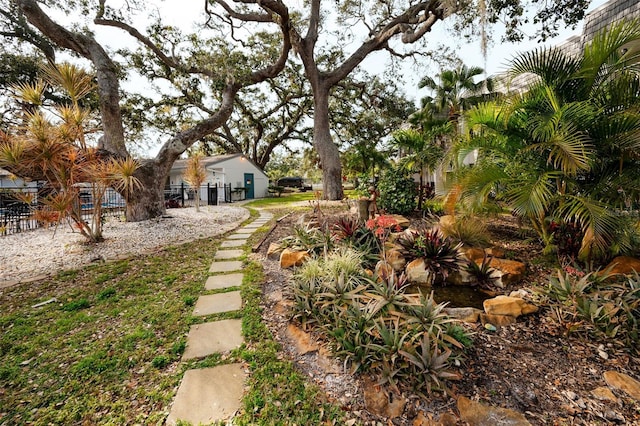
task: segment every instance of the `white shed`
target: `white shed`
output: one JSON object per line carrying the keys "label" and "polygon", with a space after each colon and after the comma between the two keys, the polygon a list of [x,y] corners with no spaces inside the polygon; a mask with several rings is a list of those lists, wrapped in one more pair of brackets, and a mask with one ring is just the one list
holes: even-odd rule
{"label": "white shed", "polygon": [[[226,185],[230,185],[232,191],[237,191],[244,190],[244,196],[246,199],[263,198],[268,195],[269,180],[266,174],[252,161],[242,154],[229,154],[209,157],[203,157],[201,161],[206,172],[206,178],[201,191],[206,191],[206,185],[221,187]],[[188,185],[184,180],[184,173],[189,159],[177,159],[171,170],[168,184],[172,187],[178,186],[184,183],[187,187]],[[224,201],[224,195],[223,191],[219,191],[219,199]],[[204,198],[204,193],[200,195]]]}

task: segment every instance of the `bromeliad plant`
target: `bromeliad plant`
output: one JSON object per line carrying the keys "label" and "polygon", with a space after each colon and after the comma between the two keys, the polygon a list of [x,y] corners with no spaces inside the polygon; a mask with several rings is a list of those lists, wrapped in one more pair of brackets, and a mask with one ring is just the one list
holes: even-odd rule
{"label": "bromeliad plant", "polygon": [[417,230],[410,230],[404,233],[396,240],[396,244],[401,247],[400,251],[405,257],[408,262],[412,260],[420,258],[424,260],[427,269],[435,279],[434,283],[443,283],[449,274],[459,270],[462,260],[462,255],[460,251],[462,243],[455,243],[449,238],[442,235],[438,230],[422,228]]}
{"label": "bromeliad plant", "polygon": [[576,274],[559,269],[556,276],[550,278],[549,283],[538,292],[545,298],[545,303],[551,307],[553,318],[563,332],[603,341],[625,349],[637,356],[640,346],[640,276],[636,272],[634,276],[616,280],[605,271],[600,273],[593,272]]}
{"label": "bromeliad plant", "polygon": [[[291,287],[294,316],[307,327],[312,326],[329,340],[334,351],[355,372],[369,371],[380,377],[380,383],[388,385],[397,390],[406,387],[428,392],[446,387],[442,379],[453,377],[450,371],[450,361],[464,346],[448,331],[452,321],[443,313],[444,305],[435,303],[433,297],[407,293],[407,287],[403,278],[395,275],[369,277],[360,265],[361,256],[352,250],[344,250],[331,253],[325,257],[310,260],[296,271]],[[457,336],[464,336],[464,332],[456,329]],[[423,344],[426,338],[428,345]]]}

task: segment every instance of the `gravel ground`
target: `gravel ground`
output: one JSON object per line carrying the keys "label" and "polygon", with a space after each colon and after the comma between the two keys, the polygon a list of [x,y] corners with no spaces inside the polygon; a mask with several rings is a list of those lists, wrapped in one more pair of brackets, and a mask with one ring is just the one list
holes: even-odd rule
{"label": "gravel ground", "polygon": [[0,237],[0,288],[49,275],[68,269],[74,269],[93,262],[112,260],[152,251],[165,246],[187,242],[195,239],[216,236],[232,230],[249,216],[248,210],[234,206],[202,206],[199,213],[193,208],[169,209],[164,217],[141,222],[127,223],[115,218],[109,218],[102,229],[106,241],[96,244],[87,244],[82,236],[67,225],[62,225],[57,229],[40,229],[23,233]]}

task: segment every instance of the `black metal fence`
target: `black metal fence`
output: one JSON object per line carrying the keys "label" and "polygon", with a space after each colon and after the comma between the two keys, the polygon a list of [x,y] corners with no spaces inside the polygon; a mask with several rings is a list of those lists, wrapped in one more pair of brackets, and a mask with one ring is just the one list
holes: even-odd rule
{"label": "black metal fence", "polygon": [[[42,206],[44,198],[50,194],[50,189],[43,187],[30,187],[26,188],[0,188],[0,236],[23,232],[41,227],[43,223],[37,220],[34,215],[34,211]],[[114,189],[108,188],[101,201],[103,217],[122,215],[126,207],[125,200]],[[80,190],[78,200],[84,215],[89,219],[93,211],[94,201],[89,188]]]}
{"label": "black metal fence", "polygon": [[202,186],[197,190],[183,183],[179,185],[169,185],[165,187],[164,196],[166,208],[190,207],[195,206],[196,197],[200,198],[200,205],[217,205],[221,203],[228,203],[244,199],[243,195],[236,194],[237,191],[232,191],[231,184],[222,184],[218,186],[208,183]]}
{"label": "black metal fence", "polygon": [[[39,228],[44,224],[34,217],[34,211],[41,205],[43,199],[50,193],[45,187],[41,188],[29,187],[31,188],[0,188],[0,237]],[[198,191],[186,185],[177,185],[167,186],[164,191],[165,207],[170,208],[190,207],[195,206],[196,195],[200,198],[200,205],[217,205],[221,203],[228,203],[244,199],[244,191],[232,190],[231,184],[227,184],[218,186],[210,184],[202,185]],[[116,217],[124,214],[126,207],[125,200],[115,191],[109,188],[102,199],[102,217],[112,216]],[[89,220],[94,206],[90,189],[80,191],[78,201]]]}

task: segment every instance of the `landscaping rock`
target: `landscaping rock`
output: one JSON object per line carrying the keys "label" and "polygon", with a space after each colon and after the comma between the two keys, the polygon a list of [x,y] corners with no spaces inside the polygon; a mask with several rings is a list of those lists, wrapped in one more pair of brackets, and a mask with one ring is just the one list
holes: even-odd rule
{"label": "landscaping rock", "polygon": [[406,403],[406,399],[403,398],[394,394],[389,395],[381,390],[378,385],[373,385],[364,387],[364,393],[365,405],[367,409],[374,414],[391,419],[401,416],[403,414]]}
{"label": "landscaping rock", "polygon": [[285,269],[290,268],[296,266],[301,266],[304,262],[304,261],[310,257],[308,251],[294,251],[290,249],[284,249],[280,255],[280,268]]}
{"label": "landscaping rock", "polygon": [[388,263],[382,260],[381,260],[379,261],[378,261],[375,267],[375,276],[379,278],[380,279],[382,279],[382,277],[390,277],[394,272],[394,268]]}
{"label": "landscaping rock", "polygon": [[[501,280],[504,285],[508,285],[519,282],[523,278],[526,268],[524,263],[516,261],[504,259],[492,258],[489,264],[492,268],[496,269],[502,272]],[[476,261],[477,264],[481,264],[482,259]]]}
{"label": "landscaping rock", "polygon": [[474,261],[475,262],[479,260],[482,261],[484,258],[485,254],[485,250],[481,248],[471,247],[469,248],[464,249],[463,253],[466,258],[470,261]]}
{"label": "landscaping rock", "polygon": [[319,347],[312,339],[309,333],[307,333],[298,327],[290,323],[287,328],[287,335],[291,341],[293,341],[299,354],[302,355],[313,352],[318,351]]}
{"label": "landscaping rock", "polygon": [[597,399],[603,401],[609,401],[614,403],[618,403],[618,399],[609,388],[605,387],[599,387],[595,389],[590,393]]}
{"label": "landscaping rock", "polygon": [[487,314],[512,316],[512,317],[516,318],[519,316],[534,313],[538,311],[538,307],[528,303],[524,300],[520,298],[500,295],[494,298],[485,300],[483,304],[484,309]]}
{"label": "landscaping rock", "polygon": [[429,284],[432,282],[432,278],[426,268],[425,263],[423,259],[419,258],[414,260],[407,264],[406,269],[406,273],[408,281],[413,283],[420,284]]}
{"label": "landscaping rock", "polygon": [[406,260],[399,250],[395,249],[390,249],[392,250],[387,251],[385,257],[388,264],[392,267],[394,271],[399,272],[403,271],[403,270],[406,265]]}
{"label": "landscaping rock", "polygon": [[604,270],[607,271],[607,270],[612,274],[618,274],[629,275],[634,273],[634,271],[640,274],[640,260],[632,257],[626,256],[618,256],[611,261]]}
{"label": "landscaping rock", "polygon": [[457,418],[454,414],[450,413],[443,413],[437,418],[435,420],[431,414],[426,414],[420,411],[411,424],[413,426],[456,426],[458,423]]}
{"label": "landscaping rock", "polygon": [[640,382],[626,374],[613,371],[608,371],[604,373],[604,378],[607,384],[612,388],[620,390],[624,392],[636,401],[640,401]]}
{"label": "landscaping rock", "polygon": [[489,406],[473,401],[463,396],[459,396],[457,403],[458,409],[462,420],[473,426],[493,426],[498,425],[521,426],[529,426],[531,425],[521,413],[509,409]]}
{"label": "landscaping rock", "polygon": [[267,257],[272,260],[278,260],[281,254],[284,249],[281,244],[277,243],[270,243],[270,244],[267,251]]}
{"label": "landscaping rock", "polygon": [[482,312],[481,310],[475,308],[467,307],[465,308],[445,308],[444,313],[450,317],[458,320],[464,322],[470,323],[474,323],[478,322],[479,316]]}
{"label": "landscaping rock", "polygon": [[494,258],[503,258],[505,253],[503,249],[496,247],[486,248],[486,249],[474,247],[471,247],[464,250],[464,254],[467,259],[471,261],[482,261],[486,255],[487,258],[491,257]]}
{"label": "landscaping rock", "polygon": [[481,313],[479,316],[480,320],[483,325],[490,324],[500,327],[513,324],[516,322],[516,318],[512,316],[508,315],[503,315],[487,314]]}
{"label": "landscaping rock", "polygon": [[446,280],[447,283],[454,285],[464,286],[472,284],[474,282],[474,278],[470,274],[463,270],[459,270],[457,271],[453,271],[447,275]]}

